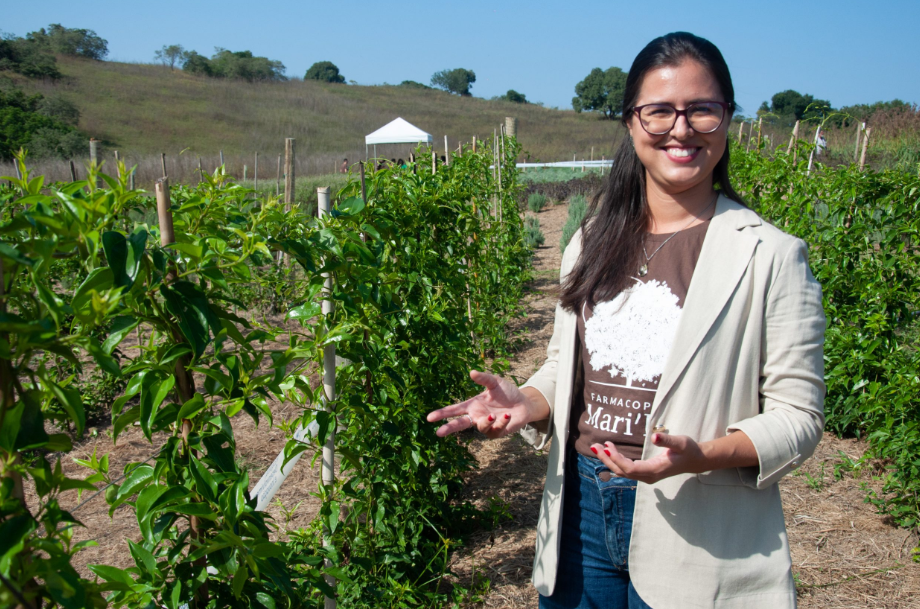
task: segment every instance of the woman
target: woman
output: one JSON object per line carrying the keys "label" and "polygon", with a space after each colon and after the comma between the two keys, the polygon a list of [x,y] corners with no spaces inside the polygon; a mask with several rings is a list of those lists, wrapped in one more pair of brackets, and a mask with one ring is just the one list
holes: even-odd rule
{"label": "woman", "polygon": [[542,607],[766,608],[795,607],[795,589],[777,481],[813,453],[823,429],[823,317],[820,288],[809,271],[804,243],[767,224],[745,206],[729,182],[727,132],[735,106],[730,73],[716,46],[688,33],[674,33],[654,40],[637,56],[628,74],[622,116],[630,136],[620,146],[604,191],[594,200],[589,218],[565,250],[561,271],[562,293],[544,366],[520,389],[507,380],[473,370],[472,379],[486,388],[479,396],[428,414],[429,422],[456,416],[437,431],[441,436],[474,426],[493,439],[518,431],[540,449],[553,434],[538,530],[533,576]]}

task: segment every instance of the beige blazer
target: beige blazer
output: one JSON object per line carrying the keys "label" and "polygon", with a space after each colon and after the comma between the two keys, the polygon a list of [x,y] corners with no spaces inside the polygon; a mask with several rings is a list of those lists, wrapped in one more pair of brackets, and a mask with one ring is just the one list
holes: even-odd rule
{"label": "beige blazer", "polygon": [[[647,423],[648,429],[661,424],[671,432],[705,442],[739,429],[751,439],[758,453],[759,467],[718,470],[696,475],[678,475],[653,484],[638,484],[629,560],[630,577],[639,595],[654,609],[720,608],[773,609],[796,606],[796,597],[780,495],[776,482],[811,456],[823,433],[823,345],[825,326],[820,287],[809,270],[805,243],[766,223],[754,212],[720,195],[687,295],[677,331]],[[537,534],[533,582],[540,594],[551,595],[556,585],[565,458],[577,355],[576,315],[556,307],[554,333],[548,346],[546,363],[525,385],[539,390],[553,410],[546,430],[527,427],[520,433],[537,448],[542,448],[553,433],[557,436],[551,445]],[[566,248],[561,267],[561,280],[572,270],[581,250],[580,231]],[[662,450],[649,443],[649,432],[642,458],[650,458]]]}

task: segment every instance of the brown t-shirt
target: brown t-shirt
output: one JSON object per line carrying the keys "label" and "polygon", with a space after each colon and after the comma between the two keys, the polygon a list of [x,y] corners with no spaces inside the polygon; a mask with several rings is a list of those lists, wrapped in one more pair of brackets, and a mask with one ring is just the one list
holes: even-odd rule
{"label": "brown t-shirt", "polygon": [[634,285],[609,301],[598,303],[593,308],[584,303],[576,319],[580,344],[581,369],[577,379],[570,424],[571,436],[577,452],[594,457],[590,445],[612,441],[620,453],[631,459],[640,459],[645,438],[646,423],[671,346],[687,293],[709,224],[705,222],[679,232],[663,245],[672,234],[647,234],[645,245],[647,254],[652,256],[645,276],[634,275]]}

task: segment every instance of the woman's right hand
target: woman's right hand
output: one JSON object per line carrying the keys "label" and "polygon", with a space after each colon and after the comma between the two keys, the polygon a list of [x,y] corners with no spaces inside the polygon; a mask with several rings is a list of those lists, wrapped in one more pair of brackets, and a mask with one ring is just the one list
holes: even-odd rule
{"label": "woman's right hand", "polygon": [[483,392],[462,402],[433,411],[426,417],[430,423],[452,418],[435,432],[440,438],[474,426],[487,436],[494,439],[516,432],[529,423],[545,419],[549,417],[549,406],[537,390],[526,389],[527,394],[509,380],[490,374],[474,370],[469,373],[472,380],[485,388]]}

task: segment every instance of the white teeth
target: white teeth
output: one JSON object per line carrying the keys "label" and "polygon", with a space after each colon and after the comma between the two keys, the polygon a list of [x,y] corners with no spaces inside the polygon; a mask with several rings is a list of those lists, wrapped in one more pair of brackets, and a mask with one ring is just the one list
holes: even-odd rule
{"label": "white teeth", "polygon": [[690,149],[681,149],[671,148],[667,150],[671,156],[678,157],[688,157],[692,155],[697,150],[696,148]]}

